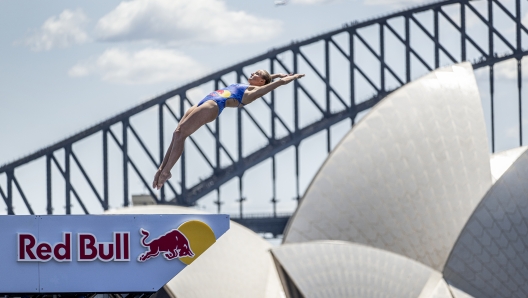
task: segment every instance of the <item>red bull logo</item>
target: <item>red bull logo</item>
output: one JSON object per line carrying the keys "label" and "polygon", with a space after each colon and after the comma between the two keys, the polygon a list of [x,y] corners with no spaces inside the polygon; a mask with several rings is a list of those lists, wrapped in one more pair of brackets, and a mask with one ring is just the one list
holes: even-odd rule
{"label": "red bull logo", "polygon": [[[197,259],[211,247],[217,240],[229,230],[229,215],[219,214],[109,214],[107,215],[34,215],[0,216],[0,281],[0,293],[26,293],[23,295],[44,296],[65,292],[82,295],[84,293],[121,293],[127,289],[139,293],[155,292]],[[207,258],[215,258],[213,250]]]}
{"label": "red bull logo", "polygon": [[174,229],[155,239],[154,239],[147,243],[146,240],[150,235],[149,231],[140,228],[140,234],[142,234],[141,243],[143,247],[148,248],[148,251],[142,254],[138,257],[138,261],[143,262],[151,258],[156,258],[161,252],[167,260],[183,257],[193,257],[195,255],[191,249],[189,241],[185,235],[178,230]]}
{"label": "red bull logo", "polygon": [[230,91],[221,89],[221,90],[214,91],[208,95],[215,97],[218,96],[226,98],[229,98],[231,96],[231,92]]}
{"label": "red bull logo", "polygon": [[[75,259],[79,262],[89,262],[98,260],[104,262],[116,261],[121,262],[131,262],[132,248],[136,245],[131,245],[131,240],[137,243],[135,239],[131,239],[131,235],[129,231],[113,232],[113,239],[109,241],[100,241],[96,235],[91,233],[78,233],[64,232],[62,242],[52,243],[44,241],[39,241],[37,237],[30,233],[18,233],[17,239],[18,245],[17,250],[19,262],[46,262],[52,260],[59,262],[70,262]],[[172,229],[153,240],[150,232],[142,227],[139,231],[141,237],[138,242],[147,250],[137,255],[137,262],[143,262],[161,255],[167,260],[178,259],[188,265],[192,262],[216,241],[214,231],[202,221],[192,220],[183,223],[176,229]],[[76,238],[76,250],[74,243]],[[72,255],[77,253],[76,258]]]}
{"label": "red bull logo", "polygon": [[148,249],[137,257],[137,261],[143,262],[156,257],[162,254],[166,260],[172,260],[177,259],[187,265],[191,264],[197,258],[217,240],[213,231],[208,225],[203,222],[195,220],[191,220],[183,223],[177,229],[173,229],[156,238],[149,241],[150,232],[144,229],[140,229],[141,239],[141,245]]}

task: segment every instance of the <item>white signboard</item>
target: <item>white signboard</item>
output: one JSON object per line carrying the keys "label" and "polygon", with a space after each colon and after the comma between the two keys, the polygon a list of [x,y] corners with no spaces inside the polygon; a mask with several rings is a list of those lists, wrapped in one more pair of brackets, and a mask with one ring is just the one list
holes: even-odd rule
{"label": "white signboard", "polygon": [[39,293],[96,292],[102,293],[153,292],[158,290],[182,270],[196,259],[222,235],[229,229],[229,215],[194,215],[104,215],[38,216],[0,216],[0,293]]}

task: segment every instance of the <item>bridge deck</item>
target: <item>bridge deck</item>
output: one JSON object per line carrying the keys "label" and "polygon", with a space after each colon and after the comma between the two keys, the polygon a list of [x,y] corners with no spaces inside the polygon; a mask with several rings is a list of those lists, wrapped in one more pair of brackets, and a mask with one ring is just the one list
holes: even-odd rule
{"label": "bridge deck", "polygon": [[248,228],[257,233],[269,233],[273,234],[273,237],[277,237],[278,235],[282,235],[289,220],[292,214],[252,214],[248,215],[244,215],[242,218],[238,215],[232,215],[230,219]]}

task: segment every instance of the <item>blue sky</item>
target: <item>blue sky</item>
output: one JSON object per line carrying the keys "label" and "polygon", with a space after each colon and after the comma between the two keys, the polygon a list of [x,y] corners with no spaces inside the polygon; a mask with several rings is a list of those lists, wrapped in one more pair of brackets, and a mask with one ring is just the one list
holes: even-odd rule
{"label": "blue sky", "polygon": [[211,0],[179,1],[164,0],[148,1],[141,0],[125,1],[0,1],[0,79],[2,83],[0,90],[0,137],[4,146],[0,146],[0,164],[13,160],[64,138],[152,97],[211,72],[264,52],[270,48],[286,44],[295,39],[301,39],[340,27],[343,23],[383,14],[402,6],[423,1],[351,0],[336,1],[290,0],[287,5],[275,6],[273,0],[246,1],[242,0]]}
{"label": "blue sky", "polygon": [[[55,1],[0,0],[0,115],[0,164],[6,163],[50,145],[138,104],[214,71],[260,54],[270,49],[341,27],[344,23],[367,19],[431,1],[413,0],[288,0],[286,5],[275,6],[274,0],[125,0]],[[504,83],[497,85],[497,97],[510,102],[502,111],[498,111],[501,143],[500,150],[516,147],[516,118],[509,115],[515,114],[516,96],[511,94],[511,85],[515,85],[515,62],[508,61],[497,66],[497,80]],[[324,159],[324,153],[306,172],[302,188],[307,185]],[[480,89],[485,91],[487,78],[484,70],[476,73]],[[231,197],[229,212],[236,212],[237,207]],[[523,8],[523,20],[528,20],[526,4]],[[526,58],[523,62],[524,75],[528,74]],[[468,27],[479,31],[478,26],[472,28],[472,19],[468,19]],[[292,211],[295,206],[290,204],[284,210]],[[340,134],[344,134],[349,129],[345,125]],[[477,6],[485,5],[485,1],[477,1]],[[507,6],[514,0],[503,0]]]}

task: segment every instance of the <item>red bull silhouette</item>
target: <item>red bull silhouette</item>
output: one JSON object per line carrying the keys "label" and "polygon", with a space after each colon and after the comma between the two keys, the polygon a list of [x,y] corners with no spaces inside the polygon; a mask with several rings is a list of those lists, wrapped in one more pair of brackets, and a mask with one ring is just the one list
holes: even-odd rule
{"label": "red bull silhouette", "polygon": [[138,261],[143,262],[151,258],[157,257],[161,252],[164,256],[167,260],[184,257],[194,257],[194,253],[192,251],[188,240],[185,235],[178,230],[174,229],[153,240],[148,243],[144,240],[149,237],[150,233],[146,230],[140,228],[140,232],[143,236],[140,243],[149,250],[138,257]]}

